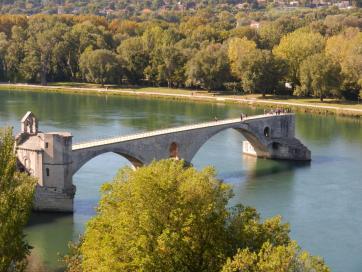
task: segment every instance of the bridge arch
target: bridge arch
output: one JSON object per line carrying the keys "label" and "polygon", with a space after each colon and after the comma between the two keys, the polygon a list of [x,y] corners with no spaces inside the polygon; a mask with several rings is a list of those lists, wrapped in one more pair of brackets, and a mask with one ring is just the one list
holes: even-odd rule
{"label": "bridge arch", "polygon": [[202,137],[198,138],[197,135],[194,135],[192,145],[186,147],[192,150],[192,151],[187,158],[182,157],[183,160],[184,158],[187,162],[191,162],[192,160],[201,148],[203,146],[212,138],[218,134],[224,131],[229,130],[234,130],[240,133],[250,144],[254,149],[258,157],[267,157],[269,152],[268,148],[268,144],[269,140],[267,136],[263,135],[258,135],[261,134],[252,130],[247,127],[243,127],[239,125],[229,125],[231,126],[226,126],[219,128],[215,128],[203,133],[207,137]]}
{"label": "bridge arch", "polygon": [[124,158],[130,162],[134,168],[140,167],[144,165],[144,163],[136,156],[132,154],[129,154],[129,152],[125,152],[121,150],[114,149],[114,150],[107,148],[105,149],[100,149],[95,151],[91,150],[84,152],[84,150],[81,152],[77,151],[73,151],[72,173],[72,175],[73,175],[82,168],[82,166],[94,158],[106,153],[113,153],[118,155]]}

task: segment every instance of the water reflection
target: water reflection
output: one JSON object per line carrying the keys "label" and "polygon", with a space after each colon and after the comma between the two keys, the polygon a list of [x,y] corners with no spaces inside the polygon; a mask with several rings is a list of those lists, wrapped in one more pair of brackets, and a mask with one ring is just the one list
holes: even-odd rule
{"label": "water reflection", "polygon": [[302,138],[305,144],[312,143],[317,144],[321,146],[326,146],[330,145],[335,141],[341,138],[351,141],[362,146],[362,135],[361,124],[362,120],[355,118],[349,118],[337,116],[318,116],[307,114],[297,114],[297,118],[296,127],[298,137]]}
{"label": "water reflection", "polygon": [[236,181],[232,181],[234,188],[233,188],[235,195],[230,204],[233,205],[240,203],[258,207],[259,211],[262,212],[262,217],[266,218],[278,214],[288,214],[293,207],[296,198],[295,191],[295,173],[305,168],[309,168],[311,163],[301,162],[277,161],[256,158],[251,156],[243,155],[244,175]]}
{"label": "water reflection", "polygon": [[[67,243],[75,238],[73,230],[73,214],[36,213],[32,213],[28,226],[26,230],[26,235],[29,242],[33,247],[30,259],[32,270],[28,271],[38,271],[34,269],[41,271],[55,271],[52,269],[61,269],[63,265],[59,262],[60,254],[65,254],[67,251]],[[51,247],[48,245],[54,245]]]}
{"label": "water reflection", "polygon": [[247,180],[253,180],[259,177],[274,175],[279,174],[285,172],[293,172],[295,169],[305,167],[310,167],[311,162],[307,161],[282,161],[259,159],[253,156],[243,155],[243,161],[245,165],[247,175],[246,173]]}

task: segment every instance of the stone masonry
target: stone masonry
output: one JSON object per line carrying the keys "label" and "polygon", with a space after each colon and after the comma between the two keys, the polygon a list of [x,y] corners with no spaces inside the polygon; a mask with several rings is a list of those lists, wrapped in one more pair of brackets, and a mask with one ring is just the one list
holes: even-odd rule
{"label": "stone masonry", "polygon": [[67,132],[60,132],[46,133],[38,131],[38,122],[33,113],[28,112],[22,120],[22,130],[16,139],[16,147],[18,160],[24,171],[38,178],[34,203],[34,209],[40,211],[72,212],[75,187],[72,182],[72,176],[87,162],[98,155],[109,152],[113,152],[127,158],[134,167],[140,167],[153,161],[167,158],[182,159],[189,163],[204,143],[213,136],[226,129],[234,129],[241,133],[246,140],[243,144],[243,150],[245,154],[252,155],[260,158],[310,161],[311,153],[295,136],[295,114],[264,115],[208,122],[194,125],[143,133],[72,145],[72,135]]}

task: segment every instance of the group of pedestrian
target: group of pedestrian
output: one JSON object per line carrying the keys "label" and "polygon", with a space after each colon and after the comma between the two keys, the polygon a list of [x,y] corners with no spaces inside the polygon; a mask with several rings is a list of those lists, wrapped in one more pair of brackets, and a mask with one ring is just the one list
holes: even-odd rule
{"label": "group of pedestrian", "polygon": [[[271,110],[264,109],[264,115],[279,115],[283,113],[290,113],[292,112],[290,108],[279,108],[275,109],[271,109]],[[243,113],[241,113],[240,117],[241,121],[248,117],[248,115]],[[218,121],[218,119],[215,115],[214,120],[214,121]]]}
{"label": "group of pedestrian", "polygon": [[290,108],[276,108],[278,109],[274,109],[268,110],[264,109],[264,115],[279,115],[283,113],[290,113],[292,112]]}

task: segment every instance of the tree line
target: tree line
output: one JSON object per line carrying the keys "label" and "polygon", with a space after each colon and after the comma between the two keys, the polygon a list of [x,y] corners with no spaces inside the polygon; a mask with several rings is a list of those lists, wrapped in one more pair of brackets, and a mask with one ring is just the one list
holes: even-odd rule
{"label": "tree line", "polygon": [[[116,19],[111,21],[99,16],[37,15],[28,17],[4,15],[0,16],[0,80],[7,82],[26,82],[46,84],[50,82],[64,81],[69,82],[89,82],[103,84],[123,84],[198,88],[217,91],[231,91],[243,93],[278,94],[290,94],[323,98],[330,97],[357,99],[362,85],[362,53],[360,45],[362,41],[362,13],[358,11],[353,13],[333,9],[273,15],[267,13],[235,14],[227,12],[215,13],[207,9],[199,10],[192,15],[181,16],[175,21],[170,21],[164,18],[150,18],[144,19],[136,17],[131,20]],[[258,20],[258,28],[249,25],[254,20]]]}
{"label": "tree line", "polygon": [[[191,12],[195,10],[206,8],[212,9],[218,11],[228,11],[236,13],[241,10],[244,11],[271,9],[274,8],[295,7],[295,2],[290,5],[290,1],[284,0],[275,1],[271,0],[262,1],[252,0],[185,0],[181,1],[175,0],[145,0],[141,1],[121,0],[84,0],[80,1],[70,0],[49,0],[45,1],[37,0],[26,1],[20,0],[0,0],[0,14],[25,14],[30,15],[42,13],[47,14],[91,14],[105,16],[110,19],[117,18],[127,18],[138,15],[161,15],[168,12],[169,16],[179,13]],[[332,1],[321,1],[299,0],[297,5],[301,8],[306,7],[321,7],[343,2],[342,0]],[[362,7],[362,0],[352,0],[348,2],[354,7]]]}

